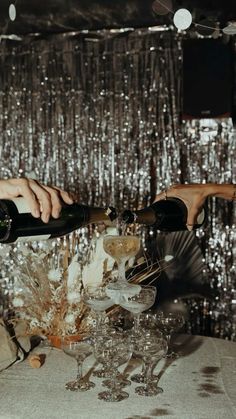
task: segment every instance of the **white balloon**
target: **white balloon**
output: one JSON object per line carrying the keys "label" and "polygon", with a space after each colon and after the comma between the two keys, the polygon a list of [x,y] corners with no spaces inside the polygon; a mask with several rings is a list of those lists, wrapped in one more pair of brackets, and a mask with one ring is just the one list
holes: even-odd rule
{"label": "white balloon", "polygon": [[16,18],[16,8],[14,4],[10,4],[9,9],[9,17],[11,21],[14,21]]}
{"label": "white balloon", "polygon": [[228,35],[232,35],[236,34],[236,24],[234,23],[232,23],[230,24],[224,28],[222,30],[224,34]]}
{"label": "white balloon", "polygon": [[186,9],[183,8],[179,9],[175,12],[173,20],[175,25],[178,28],[176,29],[184,30],[191,26],[192,20],[192,16],[190,12]]}

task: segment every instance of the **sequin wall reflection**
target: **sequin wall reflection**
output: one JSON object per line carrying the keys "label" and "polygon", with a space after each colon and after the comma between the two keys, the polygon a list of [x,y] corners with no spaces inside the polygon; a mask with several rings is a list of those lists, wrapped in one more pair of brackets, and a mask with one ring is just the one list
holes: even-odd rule
{"label": "sequin wall reflection", "polygon": [[[77,194],[81,202],[96,205],[112,204],[118,208],[140,208],[150,203],[156,192],[173,183],[186,182],[236,182],[235,163],[235,134],[231,121],[180,122],[182,62],[181,37],[168,31],[138,30],[126,30],[89,32],[85,34],[64,34],[42,38],[36,37],[0,41],[0,177],[19,176],[35,177],[40,181],[67,189]],[[190,330],[195,333],[208,333],[223,337],[236,338],[236,321],[235,298],[236,289],[234,243],[235,223],[232,204],[211,200],[209,206],[207,228],[197,233],[206,266],[207,280],[212,288],[218,292],[214,301],[201,300],[188,302],[191,319]]]}
{"label": "sequin wall reflection", "polygon": [[168,34],[160,34],[147,31],[132,31],[115,35],[106,31],[74,36],[58,36],[49,40],[40,40],[34,39],[18,43],[10,42],[1,47],[1,99],[0,103],[1,143],[1,175],[35,175],[39,180],[55,184],[78,193],[82,201],[92,204],[104,204],[111,203],[119,207],[129,206],[143,206],[150,198],[150,192],[155,193],[156,171],[158,164],[158,188],[162,187],[164,183],[176,180],[180,171],[178,161],[179,149],[177,140],[178,130],[177,116],[178,112],[179,83],[177,77],[179,62],[179,53],[177,41]]}

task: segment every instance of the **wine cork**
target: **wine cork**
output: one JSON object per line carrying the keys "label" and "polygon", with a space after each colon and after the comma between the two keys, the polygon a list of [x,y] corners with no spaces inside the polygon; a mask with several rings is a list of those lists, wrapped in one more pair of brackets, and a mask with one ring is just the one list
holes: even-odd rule
{"label": "wine cork", "polygon": [[44,364],[45,360],[45,355],[43,354],[33,354],[28,357],[28,361],[31,367],[34,368],[39,368]]}

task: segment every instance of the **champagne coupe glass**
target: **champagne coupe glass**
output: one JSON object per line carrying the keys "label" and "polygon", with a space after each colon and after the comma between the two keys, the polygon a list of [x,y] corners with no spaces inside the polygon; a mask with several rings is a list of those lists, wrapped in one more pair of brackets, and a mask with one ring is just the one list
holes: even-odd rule
{"label": "champagne coupe glass", "polygon": [[[106,310],[111,307],[115,303],[113,301],[106,293],[105,287],[101,284],[102,285],[89,285],[85,287],[82,294],[82,298],[83,302],[93,310],[96,314],[96,322],[95,339],[101,333],[105,331],[106,327],[105,320],[106,322]],[[94,371],[93,375],[101,378],[108,377],[109,373],[103,364],[103,367]]]}
{"label": "champagne coupe glass", "polygon": [[75,340],[74,338],[72,341],[70,336],[66,336],[62,338],[62,343],[61,347],[66,354],[76,359],[77,363],[77,375],[76,379],[65,384],[66,389],[73,391],[86,391],[94,387],[96,385],[92,382],[87,380],[83,377],[82,369],[82,365],[85,359],[93,353],[93,345],[91,337],[87,335],[81,335]]}
{"label": "champagne coupe glass", "polygon": [[83,302],[93,310],[96,314],[96,335],[100,333],[100,332],[105,326],[106,314],[106,310],[116,303],[107,295],[106,290],[103,284],[99,285],[89,285],[85,287],[82,294],[82,298]]}
{"label": "champagne coupe glass", "polygon": [[175,312],[162,313],[161,311],[156,313],[156,323],[159,328],[164,334],[167,340],[168,347],[168,351],[166,355],[167,358],[174,358],[178,357],[178,354],[174,351],[172,350],[171,345],[171,340],[172,334],[183,326],[185,321],[183,315],[179,313]]}
{"label": "champagne coupe glass", "polygon": [[[140,331],[142,331],[148,333],[148,331],[155,333],[156,337],[163,338],[163,335],[161,331],[157,329],[156,320],[156,314],[151,312],[144,312],[140,314],[140,320],[139,318],[140,326]],[[143,361],[141,372],[139,373],[134,374],[130,377],[131,381],[138,383],[144,383],[145,379],[145,373],[146,367],[144,362]]]}
{"label": "champagne coupe glass", "polygon": [[110,374],[111,384],[109,390],[104,391],[99,393],[98,396],[99,399],[110,402],[116,402],[121,401],[129,397],[128,393],[121,390],[120,384],[117,378],[117,368],[121,365],[129,361],[131,357],[132,353],[132,347],[131,342],[129,337],[126,333],[114,331],[113,333],[101,335],[96,339],[94,346],[94,355],[96,359],[100,362],[110,366]]}
{"label": "champagne coupe glass", "polygon": [[137,254],[140,248],[140,238],[136,236],[132,235],[106,235],[103,240],[103,246],[106,253],[112,257],[116,261],[118,268],[118,278],[115,283],[111,283],[106,286],[108,295],[116,297],[116,303],[119,303],[119,290],[123,290],[129,287],[129,292],[134,294],[139,291],[139,286],[134,284],[130,284],[126,279],[125,274],[125,268],[126,262]]}
{"label": "champagne coupe glass", "polygon": [[136,340],[134,344],[134,354],[142,357],[144,364],[144,376],[143,381],[145,385],[136,387],[135,391],[138,395],[145,396],[154,396],[158,394],[163,392],[162,388],[158,386],[158,378],[153,376],[152,373],[154,367],[160,359],[164,357],[168,349],[167,343],[165,339],[152,331],[149,331],[143,334],[141,338]]}
{"label": "champagne coupe glass", "polygon": [[138,336],[140,332],[139,331],[139,326],[140,314],[148,309],[154,304],[156,295],[156,287],[152,286],[145,285],[140,287],[140,292],[133,296],[121,295],[120,298],[120,303],[119,301],[120,306],[133,314],[134,321],[133,332],[133,336]]}

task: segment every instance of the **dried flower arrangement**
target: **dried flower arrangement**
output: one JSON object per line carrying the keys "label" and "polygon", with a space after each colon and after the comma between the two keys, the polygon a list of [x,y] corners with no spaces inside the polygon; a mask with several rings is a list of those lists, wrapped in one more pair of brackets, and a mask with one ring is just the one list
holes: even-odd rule
{"label": "dried flower arrangement", "polygon": [[35,249],[31,244],[21,246],[17,252],[14,276],[15,276],[14,295],[12,302],[15,313],[14,323],[20,318],[24,320],[27,324],[27,332],[31,335],[38,334],[47,336],[51,335],[74,334],[78,329],[83,330],[89,327],[89,315],[88,310],[81,301],[81,292],[83,288],[83,284],[81,278],[81,265],[76,254],[69,263],[69,256],[67,248],[56,253],[54,249],[50,249],[43,247]]}
{"label": "dried flower arrangement", "polygon": [[[14,287],[13,309],[15,313],[13,323],[23,319],[27,325],[27,334],[32,335],[41,335],[46,336],[55,335],[74,334],[87,330],[93,326],[94,322],[93,312],[85,306],[81,299],[81,292],[89,279],[94,283],[102,282],[106,285],[115,273],[114,268],[114,260],[104,253],[102,243],[104,234],[94,236],[87,251],[76,253],[71,259],[68,247],[56,249],[45,244],[35,247],[30,244],[23,244],[18,248],[15,256]],[[145,255],[127,270],[127,277],[130,282],[139,283],[145,280],[151,282],[158,277],[161,270],[159,263],[153,264]],[[113,309],[108,312],[113,312]]]}

